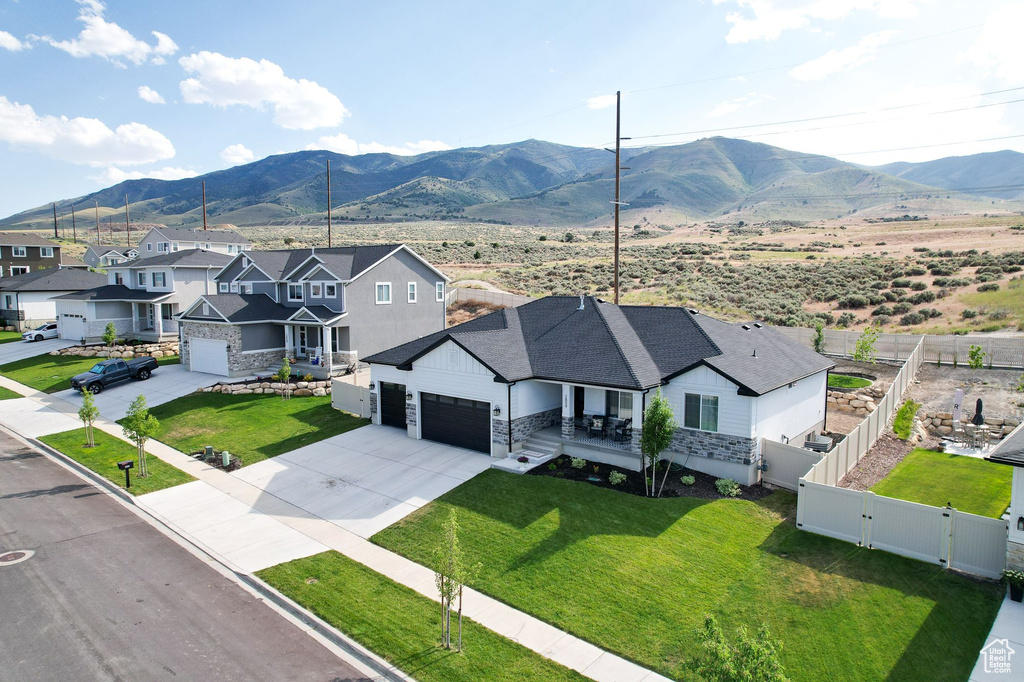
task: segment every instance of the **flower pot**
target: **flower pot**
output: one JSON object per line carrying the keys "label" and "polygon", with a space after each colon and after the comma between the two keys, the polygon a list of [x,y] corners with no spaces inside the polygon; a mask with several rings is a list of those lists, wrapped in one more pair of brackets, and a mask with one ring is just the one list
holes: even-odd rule
{"label": "flower pot", "polygon": [[1010,599],[1015,602],[1022,602],[1022,599],[1024,599],[1024,586],[1011,584],[1009,586]]}

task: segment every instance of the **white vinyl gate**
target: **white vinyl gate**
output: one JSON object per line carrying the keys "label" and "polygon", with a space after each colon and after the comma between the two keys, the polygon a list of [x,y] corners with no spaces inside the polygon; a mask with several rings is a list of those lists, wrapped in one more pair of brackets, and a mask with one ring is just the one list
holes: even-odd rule
{"label": "white vinyl gate", "polygon": [[881,496],[869,491],[858,491],[810,482],[805,479],[800,482],[797,513],[798,528],[872,548],[883,550],[989,578],[999,578],[1005,567],[1007,525],[1005,521],[971,514],[950,508],[934,507]]}
{"label": "white vinyl gate", "polygon": [[336,379],[332,383],[331,393],[332,401],[332,407],[366,418],[370,418],[370,392],[368,388],[358,386]]}
{"label": "white vinyl gate", "polygon": [[201,372],[222,376],[229,376],[228,363],[227,341],[221,340],[189,337],[189,345],[190,371]]}

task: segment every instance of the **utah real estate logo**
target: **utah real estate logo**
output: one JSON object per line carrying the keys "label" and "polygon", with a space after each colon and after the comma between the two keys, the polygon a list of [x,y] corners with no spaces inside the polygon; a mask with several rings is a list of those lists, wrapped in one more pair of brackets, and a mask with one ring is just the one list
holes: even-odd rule
{"label": "utah real estate logo", "polygon": [[985,673],[990,674],[1011,674],[1011,666],[1010,659],[1016,651],[1010,647],[1007,639],[1003,638],[993,640],[982,649],[981,652],[984,662],[983,668]]}

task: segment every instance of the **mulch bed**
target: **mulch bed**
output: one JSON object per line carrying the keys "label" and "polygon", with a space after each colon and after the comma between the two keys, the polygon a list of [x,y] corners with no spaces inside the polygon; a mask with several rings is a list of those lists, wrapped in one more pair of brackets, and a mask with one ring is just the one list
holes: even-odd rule
{"label": "mulch bed", "polygon": [[839,481],[838,487],[846,488],[863,491],[869,490],[876,484],[888,475],[892,470],[914,447],[890,433],[885,433],[880,436],[872,447],[856,466]]}
{"label": "mulch bed", "polygon": [[228,472],[240,469],[243,465],[241,458],[235,455],[230,455],[230,462],[227,468],[223,466],[222,451],[215,449],[212,455],[206,455],[205,449],[187,453],[192,457],[198,459],[211,466]]}
{"label": "mulch bed", "polygon": [[[643,473],[623,469],[615,466],[588,461],[584,469],[575,469],[570,464],[571,458],[564,455],[532,469],[525,475],[546,476],[575,481],[639,496],[645,496],[645,485]],[[674,462],[668,476],[661,497],[691,497],[703,499],[722,499],[715,486],[716,477],[705,473],[689,469]],[[771,494],[772,490],[760,485],[746,486],[740,485],[741,494],[734,499],[759,500]],[[617,485],[612,485],[608,480],[610,472],[620,472],[626,476],[626,480]],[[694,485],[684,485],[680,479],[686,475],[695,477]],[[666,461],[658,469],[657,486],[661,485]],[[553,471],[549,466],[552,462],[557,466]]]}

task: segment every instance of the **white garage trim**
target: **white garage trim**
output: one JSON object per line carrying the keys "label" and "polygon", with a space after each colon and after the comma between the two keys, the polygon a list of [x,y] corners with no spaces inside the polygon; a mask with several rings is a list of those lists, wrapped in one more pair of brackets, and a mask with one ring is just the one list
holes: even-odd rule
{"label": "white garage trim", "polygon": [[229,376],[228,361],[228,342],[224,340],[189,337],[189,370],[222,376]]}

